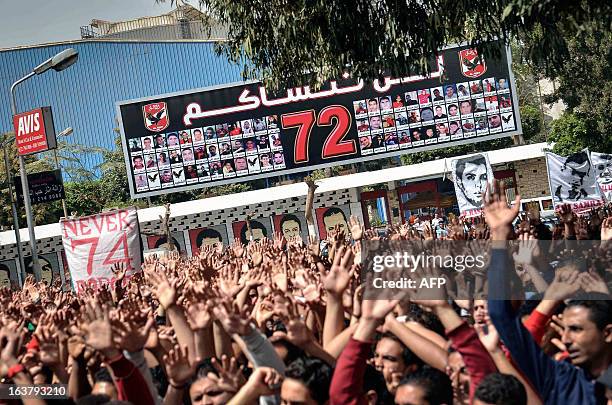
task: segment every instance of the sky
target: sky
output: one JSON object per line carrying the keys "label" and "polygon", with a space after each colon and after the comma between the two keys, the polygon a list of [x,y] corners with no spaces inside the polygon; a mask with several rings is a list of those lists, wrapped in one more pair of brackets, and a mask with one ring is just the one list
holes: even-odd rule
{"label": "sky", "polygon": [[4,48],[53,42],[80,39],[80,27],[87,25],[94,19],[113,21],[120,21],[134,19],[139,17],[160,15],[169,12],[172,8],[169,0],[162,4],[156,4],[154,0],[21,0],[17,1],[9,0],[2,0],[2,13],[0,13],[0,26],[2,30],[0,37],[0,49]]}

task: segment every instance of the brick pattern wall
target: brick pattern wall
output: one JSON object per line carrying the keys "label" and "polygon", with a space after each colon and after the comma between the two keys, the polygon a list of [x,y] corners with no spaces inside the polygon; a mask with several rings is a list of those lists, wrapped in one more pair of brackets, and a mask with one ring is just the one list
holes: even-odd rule
{"label": "brick pattern wall", "polygon": [[516,180],[518,191],[523,199],[544,197],[550,195],[546,163],[544,157],[533,159],[514,162]]}

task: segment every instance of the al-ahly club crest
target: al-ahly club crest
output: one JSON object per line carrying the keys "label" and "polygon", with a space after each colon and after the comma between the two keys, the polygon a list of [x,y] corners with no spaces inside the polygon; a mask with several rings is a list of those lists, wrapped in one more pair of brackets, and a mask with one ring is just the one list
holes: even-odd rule
{"label": "al-ahly club crest", "polygon": [[476,49],[464,49],[459,52],[461,71],[464,76],[471,78],[476,78],[482,76],[487,70],[485,62],[482,56],[478,54]]}
{"label": "al-ahly club crest", "polygon": [[143,107],[143,113],[145,126],[148,130],[156,132],[161,132],[169,126],[169,120],[167,110],[167,106],[165,102],[157,102],[159,103],[148,104]]}

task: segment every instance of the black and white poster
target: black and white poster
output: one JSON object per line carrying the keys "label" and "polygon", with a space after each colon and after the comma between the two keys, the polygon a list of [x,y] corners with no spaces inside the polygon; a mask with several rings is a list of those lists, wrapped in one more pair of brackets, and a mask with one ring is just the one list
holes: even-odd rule
{"label": "black and white poster", "polygon": [[487,190],[487,186],[489,182],[493,181],[493,172],[487,154],[476,154],[463,158],[451,160],[451,165],[456,196],[461,215],[467,217],[479,216],[482,212],[484,197]]}
{"label": "black and white poster", "polygon": [[608,154],[595,152],[591,152],[591,157],[596,176],[597,182],[603,195],[608,202],[612,202],[612,154]]}
{"label": "black and white poster", "polygon": [[570,204],[574,212],[583,212],[602,205],[603,202],[597,181],[595,169],[591,161],[589,151],[586,149],[566,157],[555,154],[551,152],[546,152],[546,159],[551,192],[555,207],[564,204]]}
{"label": "black and white poster", "polygon": [[257,82],[241,83],[118,102],[117,107],[131,194],[133,198],[306,171],[332,166],[505,137],[521,133],[520,119],[509,51],[500,44],[501,57],[497,60],[485,59],[467,46],[444,49],[431,61],[432,73],[428,76],[394,77],[390,75],[371,81],[347,77],[329,81],[317,90],[304,86],[274,91]]}

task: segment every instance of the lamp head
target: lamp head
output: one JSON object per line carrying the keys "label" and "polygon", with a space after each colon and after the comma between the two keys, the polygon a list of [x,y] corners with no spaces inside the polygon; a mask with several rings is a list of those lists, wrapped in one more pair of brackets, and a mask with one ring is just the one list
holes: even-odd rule
{"label": "lamp head", "polygon": [[42,63],[35,68],[34,67],[34,72],[38,75],[43,73],[52,68],[57,71],[61,71],[69,67],[77,61],[78,57],[78,52],[72,48],[68,48]]}

